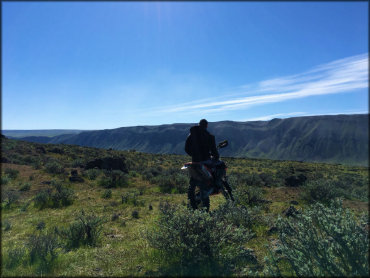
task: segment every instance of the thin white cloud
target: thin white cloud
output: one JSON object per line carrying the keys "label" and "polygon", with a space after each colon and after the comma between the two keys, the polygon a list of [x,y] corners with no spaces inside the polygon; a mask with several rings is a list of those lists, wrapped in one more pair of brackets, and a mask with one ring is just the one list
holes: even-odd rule
{"label": "thin white cloud", "polygon": [[195,103],[188,103],[163,109],[160,111],[169,113],[180,112],[191,113],[198,112],[202,112],[203,114],[223,111],[244,109],[248,107],[269,103],[281,102],[289,100],[314,96],[352,92],[359,89],[368,88],[368,53],[349,57],[318,66],[306,72],[294,75],[266,80],[260,82],[255,86],[246,84],[241,87],[249,89],[243,93],[248,96],[230,99],[230,95],[219,101],[199,100]]}

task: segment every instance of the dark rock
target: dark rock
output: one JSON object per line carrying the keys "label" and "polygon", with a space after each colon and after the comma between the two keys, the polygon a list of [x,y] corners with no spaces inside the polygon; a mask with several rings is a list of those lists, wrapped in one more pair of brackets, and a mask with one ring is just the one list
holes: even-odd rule
{"label": "dark rock", "polygon": [[303,184],[307,179],[306,175],[300,174],[298,176],[294,175],[289,177],[285,179],[285,182],[286,186],[293,187],[297,187]]}
{"label": "dark rock", "polygon": [[39,147],[36,147],[36,152],[44,154],[46,154],[46,151],[44,147],[41,146],[37,146]]}
{"label": "dark rock", "polygon": [[87,163],[84,168],[87,170],[88,169],[95,169],[93,168],[112,170],[120,170],[123,172],[128,173],[128,171],[126,163],[124,162],[124,158],[116,157],[117,158],[111,157],[104,157],[106,158],[102,158],[96,159]]}
{"label": "dark rock", "polygon": [[293,200],[289,202],[291,203],[290,204],[294,205],[298,205],[298,201],[294,200]]}
{"label": "dark rock", "polygon": [[84,182],[84,179],[82,177],[76,176],[71,176],[70,178],[69,176],[69,181],[72,182]]}
{"label": "dark rock", "polygon": [[283,210],[284,215],[288,217],[293,216],[294,216],[300,212],[293,206],[290,206],[289,208],[284,211]]}
{"label": "dark rock", "polygon": [[78,171],[76,169],[72,169],[74,170],[71,170],[71,176],[69,177],[69,181],[74,182],[84,182],[84,179],[82,177],[78,176]]}
{"label": "dark rock", "polygon": [[119,215],[116,213],[114,213],[111,218],[111,221],[115,221],[119,219]]}
{"label": "dark rock", "polygon": [[136,266],[138,272],[140,272],[143,268],[143,266],[139,265]]}
{"label": "dark rock", "polygon": [[56,147],[54,149],[53,147],[50,151],[49,149],[49,152],[59,154],[64,154],[64,150]]}
{"label": "dark rock", "polygon": [[268,234],[270,235],[277,232],[278,230],[279,229],[275,226],[274,226],[270,227],[270,229],[268,230]]}
{"label": "dark rock", "polygon": [[258,263],[257,257],[253,249],[248,248],[244,248],[243,253],[244,253],[243,256],[245,256],[247,258],[250,263],[254,264]]}
{"label": "dark rock", "polygon": [[1,158],[1,162],[4,163],[10,163],[10,160],[7,158],[3,156]]}

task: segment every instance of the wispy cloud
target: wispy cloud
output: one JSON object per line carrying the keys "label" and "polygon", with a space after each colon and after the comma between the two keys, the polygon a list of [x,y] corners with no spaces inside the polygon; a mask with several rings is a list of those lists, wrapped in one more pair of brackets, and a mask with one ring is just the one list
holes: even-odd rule
{"label": "wispy cloud", "polygon": [[159,110],[170,113],[179,112],[193,113],[202,112],[203,114],[223,111],[244,109],[248,107],[269,103],[281,102],[289,100],[314,96],[352,92],[358,89],[368,88],[368,53],[334,61],[326,64],[320,65],[308,71],[299,74],[266,80],[260,82],[256,85],[248,84],[241,86],[245,88],[243,97],[233,98],[226,96],[218,101],[211,101],[208,99],[199,100],[195,103],[188,103],[176,106],[168,107]]}

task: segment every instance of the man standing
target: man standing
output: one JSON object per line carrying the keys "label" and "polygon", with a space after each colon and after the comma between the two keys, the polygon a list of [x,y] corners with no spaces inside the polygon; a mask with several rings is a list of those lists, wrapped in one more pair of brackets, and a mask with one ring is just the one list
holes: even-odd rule
{"label": "man standing", "polygon": [[[192,162],[199,162],[210,161],[212,157],[212,159],[216,161],[219,159],[219,154],[216,145],[215,140],[215,136],[210,134],[207,130],[208,124],[207,120],[201,119],[198,126],[194,126],[190,128],[190,133],[186,140],[185,147],[186,153],[192,157]],[[195,196],[195,188],[198,182],[201,189],[201,193],[200,197],[203,205],[208,212],[210,205],[209,194],[206,192],[210,189],[202,182],[200,182],[191,177],[190,179],[188,191],[188,197],[190,204],[193,209],[197,209],[197,202]]]}
{"label": "man standing", "polygon": [[212,155],[212,159],[219,160],[219,154],[217,150],[215,140],[215,136],[211,134],[207,131],[208,121],[202,118],[198,126],[194,126],[190,128],[190,133],[186,140],[185,149],[186,153],[192,157],[192,162],[199,162],[203,161],[210,160]]}

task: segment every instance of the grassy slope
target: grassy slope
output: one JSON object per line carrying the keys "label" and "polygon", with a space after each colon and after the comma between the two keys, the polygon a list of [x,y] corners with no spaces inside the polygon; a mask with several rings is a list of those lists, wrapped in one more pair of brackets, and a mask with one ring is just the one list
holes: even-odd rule
{"label": "grassy slope", "polygon": [[[19,191],[20,183],[31,182],[31,191],[20,192],[20,199],[9,209],[2,209],[2,220],[8,220],[12,226],[10,230],[6,231],[2,230],[2,254],[6,254],[13,244],[22,245],[29,234],[34,233],[36,224],[43,220],[47,227],[64,226],[72,222],[77,212],[82,209],[93,212],[106,220],[102,235],[102,242],[100,247],[84,247],[65,253],[61,251],[55,267],[49,275],[118,276],[155,274],[158,267],[158,262],[151,249],[143,238],[142,233],[152,225],[158,215],[158,208],[159,202],[164,200],[186,205],[186,194],[168,194],[160,193],[157,185],[153,185],[143,178],[139,170],[159,165],[163,168],[180,168],[183,162],[187,161],[188,157],[177,155],[158,155],[130,152],[109,151],[75,146],[51,145],[44,145],[4,139],[2,143],[2,154],[9,160],[14,158],[18,164],[1,163],[2,175],[5,169],[9,168],[18,170],[21,174],[15,180],[1,186],[2,193],[12,190]],[[113,154],[125,156],[131,171],[128,188],[112,188],[113,194],[112,199],[103,199],[102,194],[105,189],[97,185],[97,181],[85,179],[84,183],[70,183],[67,178],[69,171],[73,168],[81,172],[81,168],[70,167],[74,160],[87,160],[98,157],[102,157]],[[295,169],[304,172],[309,176],[319,173],[326,177],[340,173],[345,174],[355,173],[366,178],[369,170],[363,167],[350,167],[339,165],[322,164],[250,159],[241,159],[225,158],[229,168],[230,177],[238,173],[268,173],[276,175],[285,169]],[[73,189],[76,194],[76,199],[73,204],[67,207],[55,209],[48,208],[40,210],[33,206],[32,199],[40,189],[48,187],[41,182],[53,179],[64,180],[64,184]],[[298,207],[303,207],[307,204],[300,198],[301,187],[295,188],[271,185],[274,187],[263,187],[265,199],[271,201],[265,205],[261,213],[262,217],[274,219],[289,207],[291,199],[299,202]],[[271,242],[275,236],[268,234],[268,226],[257,222],[252,228],[257,236],[248,243],[248,247],[254,249],[258,259],[261,263],[268,250],[265,244]],[[38,157],[45,162],[52,158],[62,162],[65,166],[67,174],[53,175],[46,173],[43,167],[37,170],[21,161],[29,161],[32,157]],[[137,198],[145,204],[137,207],[127,204],[121,204],[121,195],[126,192],[139,189],[144,193]],[[11,270],[2,268],[2,275],[7,276],[33,275],[35,270],[29,266],[19,266]],[[345,205],[358,212],[367,210],[367,203],[356,200],[346,200]],[[221,195],[211,196],[211,210],[224,201]],[[140,219],[133,219],[132,210],[138,210]],[[46,154],[40,154],[36,149],[41,146],[46,150]],[[56,147],[63,150],[63,154],[51,152]],[[26,202],[30,204],[26,211],[20,211]],[[112,214],[119,214],[119,219],[112,221]],[[149,204],[153,205],[153,210],[148,209]]]}

